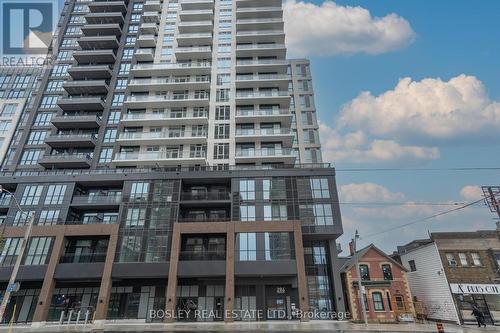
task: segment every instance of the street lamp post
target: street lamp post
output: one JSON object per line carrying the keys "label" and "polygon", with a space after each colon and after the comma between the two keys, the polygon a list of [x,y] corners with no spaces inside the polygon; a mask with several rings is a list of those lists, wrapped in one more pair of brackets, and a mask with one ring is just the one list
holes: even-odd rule
{"label": "street lamp post", "polygon": [[35,218],[34,213],[30,214],[23,210],[14,195],[14,194],[4,188],[0,184],[0,193],[6,193],[12,196],[17,207],[21,213],[29,216],[28,225],[26,229],[25,234],[21,242],[20,250],[18,255],[12,272],[9,281],[8,286],[6,290],[0,306],[0,324],[4,319],[4,314],[8,303],[10,298],[11,290],[11,286],[15,284],[18,272],[30,237]]}
{"label": "street lamp post", "polygon": [[356,246],[357,240],[360,236],[359,235],[358,230],[356,230],[354,239],[353,240],[353,250],[355,258],[356,268],[358,280],[358,288],[361,306],[362,313],[364,324],[367,325],[366,308],[365,309],[364,295],[362,283],[362,279],[360,270],[359,265],[359,258]]}

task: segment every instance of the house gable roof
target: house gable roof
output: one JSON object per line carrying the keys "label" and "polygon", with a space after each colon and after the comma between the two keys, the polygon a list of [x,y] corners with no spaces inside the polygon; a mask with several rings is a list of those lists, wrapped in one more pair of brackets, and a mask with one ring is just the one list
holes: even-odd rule
{"label": "house gable roof", "polygon": [[[358,259],[362,259],[367,252],[371,249],[375,250],[377,252],[384,257],[393,264],[405,271],[408,271],[405,267],[398,262],[393,259],[383,251],[378,248],[372,243],[356,252],[360,258]],[[346,258],[346,260],[342,266],[340,270],[340,271],[344,273],[351,269],[355,264],[356,260],[355,261],[355,256],[351,256]]]}

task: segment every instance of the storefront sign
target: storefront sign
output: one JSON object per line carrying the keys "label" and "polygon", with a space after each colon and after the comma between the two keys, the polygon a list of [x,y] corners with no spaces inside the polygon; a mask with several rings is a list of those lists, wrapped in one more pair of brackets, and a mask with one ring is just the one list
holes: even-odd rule
{"label": "storefront sign", "polygon": [[450,284],[451,291],[455,294],[481,294],[500,295],[500,284],[472,284],[463,283],[459,284]]}

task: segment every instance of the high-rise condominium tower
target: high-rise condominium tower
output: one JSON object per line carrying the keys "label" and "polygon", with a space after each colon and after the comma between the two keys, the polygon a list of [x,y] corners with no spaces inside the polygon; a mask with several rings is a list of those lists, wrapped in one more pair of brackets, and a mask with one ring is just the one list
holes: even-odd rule
{"label": "high-rise condominium tower", "polygon": [[[43,77],[35,102],[35,112],[30,112],[18,144],[0,178],[0,184],[14,196],[3,192],[0,209],[5,242],[0,260],[0,281],[6,284],[32,212],[36,220],[23,261],[20,289],[13,296],[21,311],[16,312],[14,321],[57,321],[69,311],[91,311],[96,320],[113,319],[162,320],[151,316],[151,310],[211,309],[217,316],[181,318],[177,320],[242,320],[297,319],[297,310],[323,312],[322,318],[330,318],[332,311],[344,309],[335,241],[342,232],[334,169],[322,163],[309,64],[308,60],[287,60],[281,0],[130,0],[98,1],[68,0],[63,10],[53,67]],[[13,309],[11,305],[4,320],[10,320]]]}

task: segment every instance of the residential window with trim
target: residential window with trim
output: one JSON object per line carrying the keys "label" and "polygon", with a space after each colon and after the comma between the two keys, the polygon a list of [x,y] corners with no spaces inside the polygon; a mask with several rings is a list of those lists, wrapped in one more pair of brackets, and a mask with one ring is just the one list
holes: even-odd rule
{"label": "residential window with trim", "polygon": [[43,189],[44,185],[27,185],[24,189],[20,202],[20,205],[38,205]]}
{"label": "residential window with trim", "polygon": [[472,252],[474,253],[471,253],[472,262],[473,266],[482,266],[481,258],[480,257],[479,253]]}
{"label": "residential window with trim", "polygon": [[67,187],[67,185],[63,184],[58,184],[54,185],[49,185],[47,193],[44,204],[47,205],[56,205],[62,204]]}
{"label": "residential window with trim", "polygon": [[452,267],[456,267],[457,266],[457,262],[453,254],[451,253],[446,253],[446,257],[448,264],[448,266]]}
{"label": "residential window with trim", "polygon": [[466,253],[458,253],[458,256],[460,261],[460,265],[463,266],[467,266],[469,265],[468,262]]}
{"label": "residential window with trim", "polygon": [[256,261],[256,233],[238,233],[239,247],[239,261]]}
{"label": "residential window with trim", "polygon": [[393,276],[391,266],[390,264],[383,264],[381,267],[382,269],[384,280],[391,281],[389,280],[393,280]]}
{"label": "residential window with trim", "polygon": [[363,281],[368,281],[370,280],[370,276],[369,269],[368,265],[364,264],[360,264],[359,266],[360,276]]}
{"label": "residential window with trim", "polygon": [[382,293],[378,292],[373,292],[372,294],[372,298],[375,312],[376,311],[383,311],[385,310],[384,306]]}

